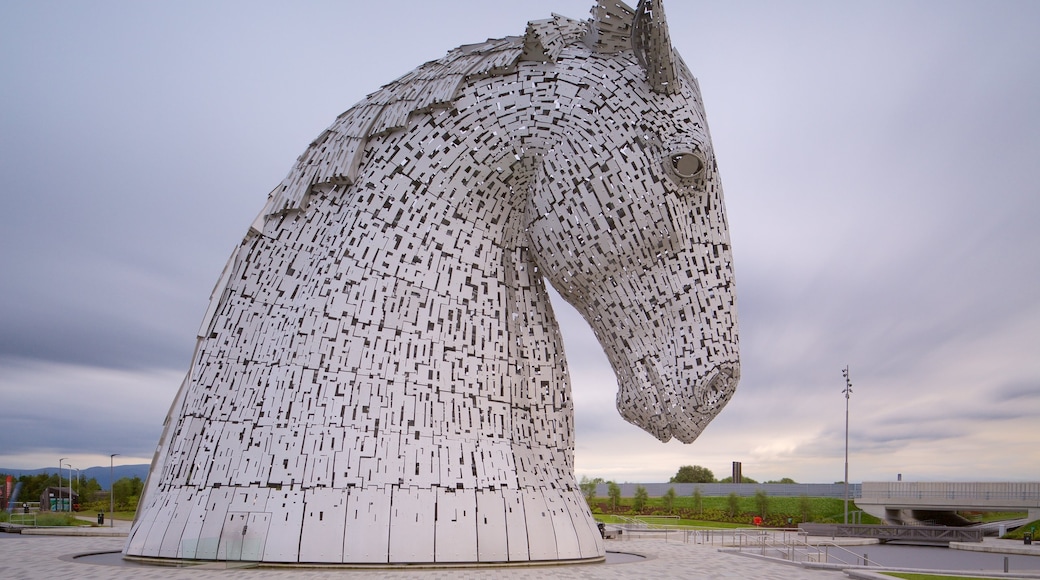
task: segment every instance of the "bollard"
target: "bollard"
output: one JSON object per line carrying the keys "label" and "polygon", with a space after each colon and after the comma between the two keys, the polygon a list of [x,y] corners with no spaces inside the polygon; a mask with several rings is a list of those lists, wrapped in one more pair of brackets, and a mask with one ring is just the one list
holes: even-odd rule
{"label": "bollard", "polygon": [[1009,571],[1009,557],[1005,556],[1004,559],[1004,573],[1008,573]]}

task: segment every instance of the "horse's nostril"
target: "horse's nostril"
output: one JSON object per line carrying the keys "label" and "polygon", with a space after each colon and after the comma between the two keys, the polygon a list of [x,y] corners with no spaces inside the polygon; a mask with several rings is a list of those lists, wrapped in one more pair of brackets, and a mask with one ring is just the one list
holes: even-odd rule
{"label": "horse's nostril", "polygon": [[726,402],[733,393],[739,376],[738,368],[734,365],[728,365],[717,368],[702,384],[696,387],[696,398],[700,404],[702,412],[716,412],[719,407]]}

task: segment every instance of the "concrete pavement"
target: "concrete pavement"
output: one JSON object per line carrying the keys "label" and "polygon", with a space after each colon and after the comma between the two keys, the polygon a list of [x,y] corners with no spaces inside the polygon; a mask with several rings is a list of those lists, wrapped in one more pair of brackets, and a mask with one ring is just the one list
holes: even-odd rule
{"label": "concrete pavement", "polygon": [[84,536],[50,536],[2,534],[0,538],[0,577],[7,579],[34,580],[39,578],[116,579],[149,580],[188,578],[195,580],[222,579],[247,580],[291,577],[295,580],[350,579],[355,578],[376,579],[473,580],[491,577],[507,580],[529,580],[551,578],[582,580],[611,579],[685,578],[791,580],[835,580],[846,578],[841,571],[812,570],[720,552],[716,547],[651,540],[608,541],[608,550],[641,554],[645,559],[633,562],[544,567],[437,569],[432,570],[384,569],[353,570],[343,569],[221,569],[212,566],[181,568],[135,565],[117,566],[87,563],[90,558],[74,558],[81,554],[120,551],[123,546],[123,538]]}
{"label": "concrete pavement", "polygon": [[[0,577],[7,579],[63,578],[148,580],[152,578],[188,578],[204,580],[215,578],[241,580],[287,577],[305,580],[365,578],[470,580],[490,577],[519,580],[553,578],[584,580],[601,578],[643,580],[650,578],[682,578],[794,580],[835,580],[847,577],[840,567],[825,569],[809,568],[780,561],[720,550],[721,544],[702,544],[649,537],[630,537],[606,542],[608,551],[641,555],[644,559],[626,562],[544,567],[425,569],[333,569],[299,568],[293,570],[265,568],[237,569],[220,564],[177,568],[122,563],[117,553],[122,549],[131,522],[115,521],[115,526],[25,530],[20,534],[0,534]],[[972,550],[1040,555],[1040,545],[1025,546],[1019,541],[988,539],[982,544],[970,544]],[[880,576],[863,575],[860,569],[853,578],[876,578]],[[1040,575],[1012,575],[1013,578],[1040,578]],[[77,557],[108,552],[105,556]]]}

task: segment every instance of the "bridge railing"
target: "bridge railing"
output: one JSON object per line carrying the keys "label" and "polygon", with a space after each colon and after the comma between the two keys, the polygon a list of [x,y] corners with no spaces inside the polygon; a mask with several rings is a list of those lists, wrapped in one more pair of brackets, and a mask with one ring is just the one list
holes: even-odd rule
{"label": "bridge railing", "polygon": [[989,502],[998,501],[1014,502],[1025,507],[1040,507],[1040,482],[863,482],[861,486],[861,497],[868,500],[902,499],[940,502],[973,500]]}
{"label": "bridge railing", "polygon": [[905,541],[920,542],[932,544],[947,544],[951,542],[982,542],[984,534],[982,529],[975,527],[959,527],[916,525],[910,526],[900,525],[824,524],[802,523],[802,529],[810,535],[817,536],[874,538],[883,542],[890,541]]}

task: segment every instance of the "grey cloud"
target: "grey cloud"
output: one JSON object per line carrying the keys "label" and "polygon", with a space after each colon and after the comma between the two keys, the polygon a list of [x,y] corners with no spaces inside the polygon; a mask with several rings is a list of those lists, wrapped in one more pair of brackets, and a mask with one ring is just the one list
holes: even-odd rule
{"label": "grey cloud", "polygon": [[[718,470],[767,442],[780,441],[796,450],[783,458],[796,480],[798,468],[835,481],[819,464],[840,464],[844,434],[841,368],[851,364],[854,388],[850,445],[874,462],[896,461],[915,446],[992,433],[1038,412],[1035,355],[1040,319],[1040,232],[1035,160],[1040,157],[1040,83],[1031,72],[1040,60],[1040,3],[919,2],[854,5],[817,1],[788,5],[757,1],[711,5],[668,1],[674,41],[702,87],[727,200],[733,240],[742,340],[743,378],[734,400],[698,441],[688,447],[658,446],[617,417],[609,365],[581,319],[557,306],[575,386],[580,463],[605,457],[636,471],[651,450],[675,461],[719,460]],[[522,32],[524,22],[556,12],[583,19],[590,0],[546,0],[515,4],[410,5],[405,16],[397,3],[219,4],[200,12],[193,4],[17,3],[5,8],[0,28],[0,192],[8,219],[0,235],[0,355],[132,371],[167,368],[173,377],[184,373],[209,293],[228,255],[270,192],[310,140],[365,93],[460,44]],[[99,447],[139,438],[151,449],[177,379],[156,386],[156,424],[132,424],[108,436],[109,420],[92,420],[103,408],[50,420],[96,433]],[[335,37],[315,32],[317,22],[393,22],[394,35],[378,25]],[[20,445],[31,445],[34,426],[47,424],[36,411],[6,410],[2,424],[25,426]],[[1003,460],[1009,473],[1035,475],[1036,451]],[[679,464],[642,468],[671,474]],[[119,400],[99,385],[98,397]],[[72,441],[66,432],[47,444]],[[943,404],[917,405],[929,396]]]}
{"label": "grey cloud", "polygon": [[1035,404],[1040,404],[1040,379],[1036,379],[1026,382],[1018,382],[1004,385],[994,391],[994,395],[999,401],[1006,402],[1022,403],[1031,402]]}

